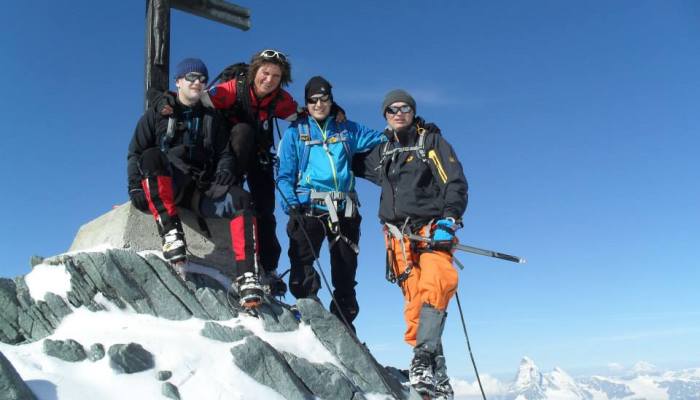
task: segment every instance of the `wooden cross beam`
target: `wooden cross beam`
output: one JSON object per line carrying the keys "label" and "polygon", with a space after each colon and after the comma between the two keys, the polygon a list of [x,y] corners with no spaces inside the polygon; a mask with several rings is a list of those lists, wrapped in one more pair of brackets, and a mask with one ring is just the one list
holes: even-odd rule
{"label": "wooden cross beam", "polygon": [[167,90],[169,86],[170,16],[170,9],[173,8],[234,27],[245,31],[250,29],[250,10],[230,3],[223,0],[146,0],[145,75],[145,108],[148,109],[148,90],[153,89],[161,91]]}

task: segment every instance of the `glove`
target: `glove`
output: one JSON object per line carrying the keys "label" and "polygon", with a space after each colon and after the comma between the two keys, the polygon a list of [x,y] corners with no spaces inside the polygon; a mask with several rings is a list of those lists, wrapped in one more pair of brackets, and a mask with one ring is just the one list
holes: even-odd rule
{"label": "glove", "polygon": [[336,103],[334,101],[331,108],[331,114],[335,114],[336,115],[335,120],[337,123],[342,123],[346,121],[347,121],[346,114],[343,108]]}
{"label": "glove", "polygon": [[168,116],[172,114],[176,103],[176,99],[174,95],[170,92],[166,91],[158,98],[155,107],[158,112],[163,116]]}
{"label": "glove", "polygon": [[288,215],[291,217],[302,214],[301,213],[301,208],[299,204],[293,204],[289,206],[287,210],[286,210]]}
{"label": "glove", "polygon": [[434,225],[432,235],[432,239],[433,241],[431,247],[435,250],[451,251],[455,241],[455,232],[458,227],[454,219],[452,218],[444,218],[437,221]]}
{"label": "glove", "polygon": [[297,112],[297,120],[302,120],[308,117],[308,111],[306,108],[299,106],[298,105]]}
{"label": "glove", "polygon": [[216,172],[214,179],[214,183],[218,185],[227,186],[231,186],[234,182],[234,177],[232,173],[230,171],[226,170],[220,170]]}
{"label": "glove", "polygon": [[143,190],[139,188],[136,188],[129,190],[129,194],[130,200],[133,206],[139,210],[144,212],[148,210],[148,203],[147,199]]}

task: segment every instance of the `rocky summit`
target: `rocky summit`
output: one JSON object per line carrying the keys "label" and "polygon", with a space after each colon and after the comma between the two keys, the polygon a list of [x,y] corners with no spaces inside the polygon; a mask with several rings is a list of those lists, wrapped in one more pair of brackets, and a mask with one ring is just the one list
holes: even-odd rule
{"label": "rocky summit", "polygon": [[[105,251],[64,255],[45,259],[27,276],[0,280],[0,348],[9,357],[0,356],[0,390],[7,399],[62,398],[130,398],[134,393],[109,389],[108,397],[96,386],[97,378],[86,375],[85,371],[94,371],[103,380],[113,379],[115,389],[130,376],[146,376],[149,383],[138,390],[142,398],[216,398],[217,394],[231,398],[336,399],[358,400],[369,398],[410,399],[416,396],[375,360],[368,350],[339,320],[315,300],[300,300],[297,305],[300,321],[287,305],[271,299],[252,317],[239,308],[236,296],[215,279],[193,277],[184,283],[162,259],[152,254],[140,254],[128,249],[111,249]],[[40,291],[36,282],[41,268],[53,271],[65,281],[65,291],[47,289]],[[23,370],[31,379],[24,381],[20,376]],[[251,390],[259,391],[259,395],[247,397]],[[43,282],[50,287],[59,285],[55,282]]]}

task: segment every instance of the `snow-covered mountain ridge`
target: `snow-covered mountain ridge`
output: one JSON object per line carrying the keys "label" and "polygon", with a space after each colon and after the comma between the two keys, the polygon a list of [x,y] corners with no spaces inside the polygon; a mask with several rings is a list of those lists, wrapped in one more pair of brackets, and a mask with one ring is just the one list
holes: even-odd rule
{"label": "snow-covered mountain ridge", "polygon": [[[482,378],[488,398],[492,400],[662,400],[700,400],[700,368],[673,371],[659,372],[654,366],[647,363],[638,363],[631,370],[617,376],[595,376],[574,378],[562,369],[557,367],[550,372],[542,372],[529,357],[524,357],[521,361],[516,377],[511,383],[501,382],[487,376]],[[455,385],[456,399],[462,400],[482,398],[475,383],[456,381]]]}

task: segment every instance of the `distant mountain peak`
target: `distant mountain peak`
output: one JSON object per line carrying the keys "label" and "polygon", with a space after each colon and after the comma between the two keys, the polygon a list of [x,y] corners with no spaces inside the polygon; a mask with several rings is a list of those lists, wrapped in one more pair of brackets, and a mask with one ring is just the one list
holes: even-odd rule
{"label": "distant mountain peak", "polygon": [[535,364],[533,360],[528,357],[523,357],[521,360],[518,372],[515,380],[508,393],[514,398],[524,398],[532,400],[537,399],[545,399],[543,376],[539,369]]}
{"label": "distant mountain peak", "polygon": [[658,373],[658,368],[654,365],[648,362],[644,361],[638,361],[632,368],[632,372],[636,375],[652,375]]}

